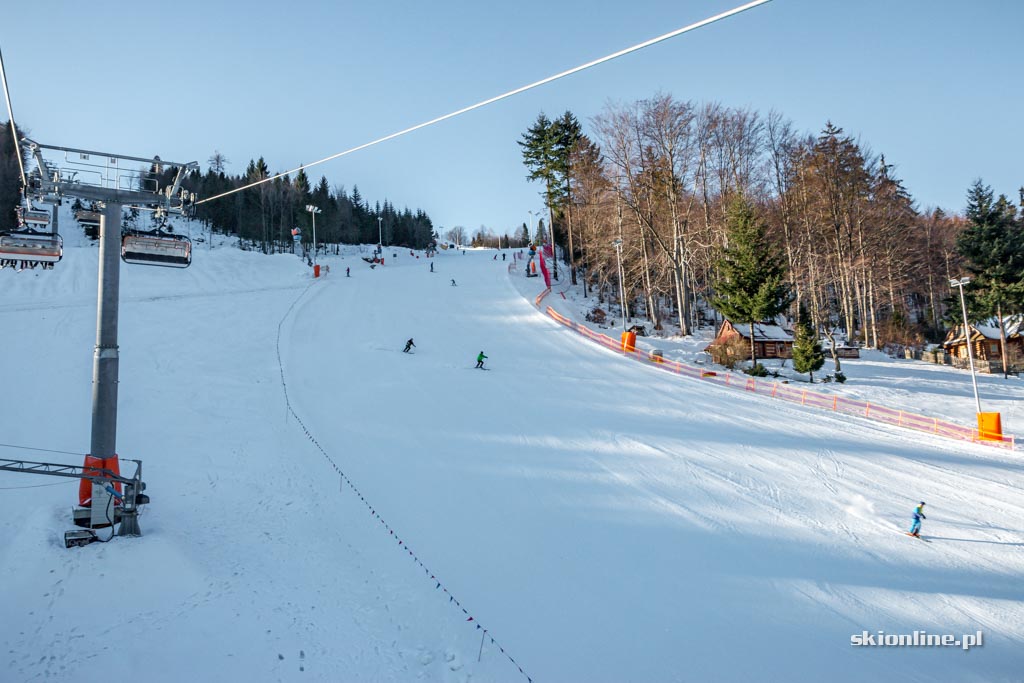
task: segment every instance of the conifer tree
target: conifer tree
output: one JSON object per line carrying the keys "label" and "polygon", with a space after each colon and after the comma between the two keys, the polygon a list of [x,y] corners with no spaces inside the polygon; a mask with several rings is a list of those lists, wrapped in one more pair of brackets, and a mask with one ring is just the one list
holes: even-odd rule
{"label": "conifer tree", "polygon": [[777,249],[768,239],[764,222],[756,215],[754,208],[744,195],[738,193],[730,204],[727,214],[728,246],[717,263],[722,278],[715,285],[717,293],[712,303],[722,314],[735,323],[749,324],[752,367],[756,368],[755,325],[781,314],[792,301],[791,286],[785,280],[785,270]]}
{"label": "conifer tree", "polygon": [[975,278],[969,290],[973,313],[980,317],[996,316],[999,327],[1004,378],[1009,375],[1004,315],[1024,311],[1024,231],[1016,218],[1016,208],[1003,194],[995,200],[991,187],[985,186],[979,178],[968,191],[968,203],[966,215],[970,225],[957,238],[957,250],[965,259],[965,265]]}
{"label": "conifer tree", "polygon": [[[0,231],[17,228],[16,208],[20,202],[21,192],[21,181],[17,155],[21,152],[20,147],[15,145],[9,123],[0,123]],[[18,132],[24,134],[19,128]]]}
{"label": "conifer tree", "polygon": [[[544,183],[543,195],[549,212],[549,223],[553,225],[555,211],[560,206],[563,189],[561,174],[564,165],[559,151],[561,135],[561,127],[558,122],[552,121],[542,112],[518,143],[522,149],[523,160],[529,171],[527,178],[532,181],[539,180]],[[557,264],[553,279],[557,279]],[[551,246],[554,250],[554,238]]]}
{"label": "conifer tree", "polygon": [[793,368],[800,373],[809,373],[811,383],[813,383],[813,372],[821,368],[824,363],[824,355],[817,331],[804,305],[801,303],[798,310],[798,320],[793,348]]}

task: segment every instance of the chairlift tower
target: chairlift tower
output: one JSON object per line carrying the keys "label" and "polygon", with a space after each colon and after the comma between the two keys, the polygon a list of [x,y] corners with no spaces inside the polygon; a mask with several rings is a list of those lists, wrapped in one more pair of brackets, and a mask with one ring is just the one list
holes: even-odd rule
{"label": "chairlift tower", "polygon": [[[85,462],[85,468],[96,471],[103,469],[119,472],[116,450],[117,396],[119,361],[118,338],[119,268],[122,254],[122,210],[126,206],[169,213],[186,213],[194,204],[195,196],[181,189],[181,184],[187,172],[198,168],[198,162],[180,163],[164,161],[158,157],[144,158],[39,144],[26,138],[22,142],[27,145],[38,167],[29,175],[27,191],[52,203],[58,203],[64,196],[102,203],[104,207],[100,218],[99,237],[100,244],[98,282],[97,329],[93,366],[92,413],[90,450]],[[90,527],[102,524],[110,494],[102,484],[93,478],[89,500],[91,511]],[[163,169],[177,169],[171,185],[159,187]],[[57,164],[44,158],[42,150],[63,153],[63,161]],[[124,535],[142,535],[136,523]],[[162,254],[153,253],[151,263],[161,265]],[[142,170],[130,167],[134,162],[148,165]],[[79,503],[86,504],[81,495]]]}

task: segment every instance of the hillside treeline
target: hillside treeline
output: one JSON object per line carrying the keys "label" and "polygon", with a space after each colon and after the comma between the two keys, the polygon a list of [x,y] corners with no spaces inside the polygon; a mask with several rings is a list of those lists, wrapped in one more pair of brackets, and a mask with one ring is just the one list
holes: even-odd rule
{"label": "hillside treeline", "polygon": [[[316,216],[316,237],[319,244],[332,245],[377,243],[380,235],[384,244],[420,249],[434,242],[434,226],[423,210],[398,209],[386,200],[371,207],[354,185],[350,193],[342,187],[331,188],[323,175],[315,186],[311,185],[305,172],[301,170],[293,178],[281,177],[252,188],[196,206],[196,216],[215,231],[239,236],[240,243],[267,253],[292,250],[292,228],[301,228],[303,243],[312,244],[312,213],[305,208],[311,204],[321,210]],[[263,158],[249,162],[245,174],[237,176],[225,174],[222,156],[214,154],[205,174],[192,173],[182,185],[202,200],[272,176]]]}
{"label": "hillside treeline", "polygon": [[[729,234],[726,208],[738,194],[754,206],[769,238],[764,253],[781,257],[792,292],[791,317],[804,305],[819,329],[839,330],[874,347],[891,342],[911,343],[940,336],[950,294],[949,278],[966,274],[957,240],[970,221],[939,209],[920,210],[887,160],[830,122],[816,135],[799,132],[782,114],[676,100],[667,94],[629,104],[612,104],[592,119],[588,134],[570,112],[553,121],[541,114],[520,141],[530,179],[540,181],[558,242],[565,251],[572,280],[618,313],[618,268],[615,241],[619,239],[626,301],[633,315],[644,317],[658,330],[670,324],[685,334],[708,322]],[[1002,208],[1015,221],[1015,207],[1002,196]],[[986,191],[979,182],[972,192]]]}
{"label": "hillside treeline", "polygon": [[[434,241],[434,227],[428,215],[422,210],[398,209],[387,200],[370,205],[355,185],[349,193],[342,187],[331,188],[324,176],[313,187],[304,171],[299,171],[295,176],[278,178],[258,186],[196,206],[196,217],[216,232],[238,236],[240,246],[269,253],[292,250],[292,228],[301,228],[303,243],[312,245],[312,214],[306,210],[307,205],[317,206],[321,212],[316,216],[317,240],[321,245],[358,244],[376,244],[380,235],[384,244],[424,249]],[[227,161],[219,152],[210,157],[206,173],[195,172],[186,177],[182,186],[202,200],[269,177],[273,175],[262,157],[249,163],[244,174],[232,175],[225,172]],[[21,183],[14,143],[8,125],[0,122],[0,231],[17,228],[15,209],[20,201]],[[155,176],[161,188],[171,184],[175,172],[171,169],[151,168],[144,175],[147,182]]]}

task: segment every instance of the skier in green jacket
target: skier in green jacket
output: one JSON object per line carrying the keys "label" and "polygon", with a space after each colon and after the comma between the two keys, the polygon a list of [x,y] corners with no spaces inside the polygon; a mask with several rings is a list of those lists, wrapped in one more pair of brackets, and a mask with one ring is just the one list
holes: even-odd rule
{"label": "skier in green jacket", "polygon": [[483,369],[484,363],[484,359],[489,358],[484,354],[482,350],[477,357],[477,363],[475,367],[478,369]]}

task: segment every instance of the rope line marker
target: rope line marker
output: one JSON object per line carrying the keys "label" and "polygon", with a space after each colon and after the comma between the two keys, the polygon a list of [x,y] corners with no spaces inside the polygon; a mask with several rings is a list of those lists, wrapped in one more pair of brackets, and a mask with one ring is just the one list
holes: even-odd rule
{"label": "rope line marker", "polygon": [[[335,471],[339,473],[342,479],[364,504],[371,515],[378,519],[391,536],[395,536],[401,548],[404,542],[379,515],[358,490],[352,482],[315,438],[291,404],[284,372],[280,345],[282,326],[306,292],[318,281],[314,280],[302,290],[285,313],[279,323],[276,341],[276,351],[282,387],[287,411],[297,422],[308,439],[324,457]],[[405,543],[404,548],[409,556],[420,566],[424,568],[425,574],[449,595],[449,604],[453,603],[461,609],[462,613],[468,616],[467,622],[475,622],[477,630],[481,628],[480,624],[474,618],[435,577]],[[533,681],[512,657],[502,649],[502,653],[523,675],[529,683]]]}

